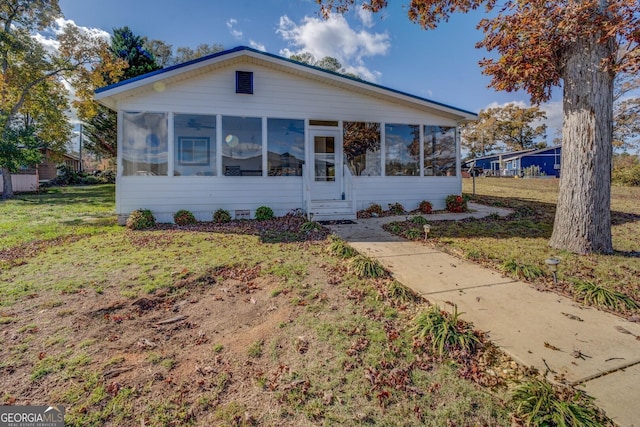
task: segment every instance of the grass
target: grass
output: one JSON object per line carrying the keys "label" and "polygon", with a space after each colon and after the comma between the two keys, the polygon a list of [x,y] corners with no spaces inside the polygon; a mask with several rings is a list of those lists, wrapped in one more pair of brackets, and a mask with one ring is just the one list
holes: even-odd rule
{"label": "grass", "polygon": [[603,421],[600,417],[598,412],[580,392],[571,392],[565,393],[564,399],[548,382],[536,379],[522,384],[517,387],[512,397],[516,405],[516,415],[528,425],[535,426],[546,426],[569,427],[575,426],[588,427],[598,427],[604,425]]}
{"label": "grass", "polygon": [[383,277],[386,273],[384,268],[375,260],[369,257],[362,255],[357,255],[350,260],[350,266],[354,274],[361,278],[378,278]]}
{"label": "grass", "polygon": [[[112,185],[93,189],[69,188],[6,203],[12,223],[5,249],[10,252],[38,241],[47,243],[35,250],[23,252],[17,262],[6,262],[0,270],[0,327],[7,337],[0,348],[2,403],[24,404],[34,401],[54,401],[66,405],[66,426],[128,425],[478,425],[509,426],[514,406],[505,387],[484,388],[461,374],[464,360],[439,360],[438,348],[415,348],[415,314],[428,312],[427,302],[388,277],[383,267],[364,256],[352,264],[350,249],[328,250],[336,241],[265,241],[260,235],[212,231],[196,231],[168,227],[136,232],[114,226]],[[443,342],[442,348],[474,348],[472,330],[454,314],[441,315],[441,325],[431,327],[434,342]],[[182,315],[187,318],[161,326],[160,320]],[[103,216],[104,223],[85,218],[90,213]],[[147,309],[140,301],[157,304]],[[485,365],[498,372],[500,365]]]}
{"label": "grass", "polygon": [[[441,249],[454,255],[469,259],[518,279],[524,279],[572,296],[580,302],[585,297],[572,286],[574,281],[589,282],[627,297],[632,303],[612,304],[610,308],[625,316],[636,314],[638,310],[634,303],[640,302],[640,215],[637,202],[640,198],[640,187],[612,187],[612,234],[615,253],[610,255],[593,255],[583,256],[551,249],[548,245],[553,226],[558,188],[558,182],[554,179],[518,179],[476,178],[476,196],[471,196],[471,200],[485,205],[509,208],[515,212],[505,219],[494,215],[483,219],[470,219],[459,221],[429,221],[431,228],[428,241]],[[553,256],[561,259],[558,274],[558,285],[554,285],[552,278],[545,264],[545,259]],[[397,234],[406,236],[405,231],[416,226],[409,221],[390,224],[387,229]],[[463,179],[463,191],[470,195],[472,188],[471,179]],[[419,240],[417,234],[412,238]]]}
{"label": "grass", "polygon": [[445,312],[435,305],[417,316],[415,320],[414,332],[414,336],[420,339],[427,339],[431,342],[432,349],[442,356],[451,350],[460,349],[466,352],[472,352],[479,341],[471,326],[460,319],[460,314],[455,306],[452,313]]}
{"label": "grass", "polygon": [[38,194],[21,194],[9,201],[0,201],[0,205],[2,209],[2,221],[0,221],[0,251],[37,241],[43,241],[83,235],[93,235],[117,229],[114,206],[115,194],[113,185],[96,185],[98,186],[56,188],[46,189]]}

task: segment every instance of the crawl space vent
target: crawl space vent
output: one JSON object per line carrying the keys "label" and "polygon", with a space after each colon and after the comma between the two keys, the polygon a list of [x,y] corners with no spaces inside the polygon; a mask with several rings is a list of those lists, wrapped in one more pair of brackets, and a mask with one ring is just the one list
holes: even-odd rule
{"label": "crawl space vent", "polygon": [[243,94],[253,94],[253,72],[241,71],[236,71],[236,93]]}

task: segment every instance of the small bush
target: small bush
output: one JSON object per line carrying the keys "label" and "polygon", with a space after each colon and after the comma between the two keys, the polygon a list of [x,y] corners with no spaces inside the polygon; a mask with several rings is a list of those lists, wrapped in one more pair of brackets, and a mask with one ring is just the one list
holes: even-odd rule
{"label": "small bush", "polygon": [[415,336],[422,339],[427,338],[431,341],[432,350],[437,352],[441,357],[446,352],[458,348],[468,352],[472,352],[479,340],[469,324],[459,319],[460,314],[455,306],[452,314],[442,311],[436,304],[418,316],[415,320],[415,325],[413,331]]}
{"label": "small bush", "polygon": [[420,216],[416,216],[412,218],[411,221],[413,224],[422,225],[427,224],[428,222],[424,217]]}
{"label": "small bush", "polygon": [[423,237],[423,231],[419,229],[414,228],[410,228],[404,232],[404,236],[408,239],[413,240],[419,239]]}
{"label": "small bush", "polygon": [[366,210],[369,214],[372,214],[381,215],[383,212],[381,205],[374,203],[370,205]]}
{"label": "small bush", "polygon": [[154,217],[152,213],[149,209],[139,209],[132,212],[129,216],[126,222],[126,227],[133,230],[140,230],[154,227],[156,222]]}
{"label": "small bush", "polygon": [[174,219],[175,224],[182,226],[195,224],[197,222],[194,216],[190,211],[186,210],[179,210],[179,211],[175,213],[173,217]]}
{"label": "small bush", "polygon": [[579,281],[572,286],[578,297],[581,297],[583,302],[587,304],[606,307],[612,309],[622,308],[637,309],[640,307],[635,301],[628,296],[592,282],[587,282]]}
{"label": "small bush", "polygon": [[501,265],[500,269],[503,273],[512,274],[519,278],[525,278],[531,280],[540,277],[544,275],[544,271],[539,267],[534,265],[524,264],[519,263],[512,259],[504,261]]}
{"label": "small bush", "polygon": [[213,221],[216,223],[226,223],[231,221],[231,216],[229,212],[229,211],[223,209],[219,209],[214,212],[213,217]]}
{"label": "small bush", "polygon": [[405,213],[406,212],[402,204],[398,203],[393,203],[395,204],[388,204],[389,210],[393,215],[401,215]]}
{"label": "small bush", "polygon": [[460,195],[450,195],[445,198],[446,209],[447,211],[456,213],[465,212],[468,210],[467,203],[466,199]]}
{"label": "small bush", "polygon": [[351,259],[350,265],[352,270],[358,277],[363,278],[376,278],[383,277],[386,273],[383,267],[377,261],[363,255],[358,255]]}
{"label": "small bush", "polygon": [[549,383],[536,379],[522,384],[517,387],[512,396],[512,400],[516,405],[516,414],[528,426],[553,426],[564,427],[575,426],[594,427],[603,425],[596,409],[581,392],[572,393],[563,400]]}
{"label": "small bush", "polygon": [[322,229],[322,225],[317,222],[313,221],[305,221],[300,227],[300,231],[306,233],[312,232],[315,231],[319,231]]}
{"label": "small bush", "polygon": [[262,221],[265,220],[269,220],[274,218],[274,213],[272,209],[266,206],[261,206],[256,209],[255,216],[256,220]]}
{"label": "small bush", "polygon": [[420,202],[419,207],[420,212],[421,212],[424,214],[431,214],[432,212],[432,205],[429,201],[425,200]]}
{"label": "small bush", "polygon": [[331,243],[329,247],[329,252],[343,259],[350,258],[356,255],[356,250],[347,244],[345,241],[334,235],[330,236]]}

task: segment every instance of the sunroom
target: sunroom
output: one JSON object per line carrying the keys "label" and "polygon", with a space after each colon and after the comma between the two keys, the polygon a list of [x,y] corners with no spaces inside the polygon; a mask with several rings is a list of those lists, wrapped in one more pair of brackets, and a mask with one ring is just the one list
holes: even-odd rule
{"label": "sunroom", "polygon": [[[117,213],[123,220],[133,209],[150,208],[159,220],[171,222],[173,213],[181,209],[191,210],[199,220],[209,220],[216,209],[226,209],[236,218],[251,218],[259,206],[270,206],[278,216],[300,210],[318,219],[355,219],[357,211],[376,203],[386,208],[387,204],[400,203],[408,210],[415,209],[422,200],[428,200],[437,208],[442,208],[447,195],[461,193],[458,124],[476,118],[473,113],[311,67],[269,54],[242,47],[150,74],[99,90],[95,98],[118,112],[118,170],[116,184]],[[238,91],[238,76],[250,76],[251,92]]]}

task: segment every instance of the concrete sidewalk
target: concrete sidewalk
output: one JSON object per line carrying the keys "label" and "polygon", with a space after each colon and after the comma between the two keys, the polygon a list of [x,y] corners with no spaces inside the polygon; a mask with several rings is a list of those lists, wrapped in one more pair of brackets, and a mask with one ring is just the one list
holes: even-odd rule
{"label": "concrete sidewalk", "polygon": [[[329,226],[333,231],[361,253],[378,260],[402,283],[419,293],[433,303],[446,307],[445,302],[456,304],[466,320],[488,333],[490,339],[518,362],[528,366],[534,366],[551,380],[562,377],[569,383],[587,392],[612,420],[624,427],[640,427],[640,324],[632,323],[614,315],[583,306],[567,298],[548,292],[538,291],[531,285],[505,277],[497,272],[443,253],[420,242],[407,241],[383,231],[382,226],[385,222],[398,221],[398,217],[358,219],[356,224],[336,225]],[[507,216],[510,211],[470,204],[471,213],[431,215],[425,217],[434,220],[485,216],[494,213]]]}

